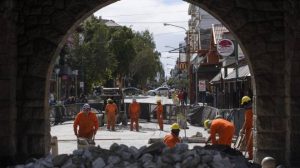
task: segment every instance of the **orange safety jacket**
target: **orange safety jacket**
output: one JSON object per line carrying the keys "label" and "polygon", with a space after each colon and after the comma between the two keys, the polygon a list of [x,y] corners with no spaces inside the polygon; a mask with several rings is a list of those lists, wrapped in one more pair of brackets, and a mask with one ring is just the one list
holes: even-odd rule
{"label": "orange safety jacket", "polygon": [[157,107],[156,112],[158,121],[160,118],[162,121],[163,117],[163,108],[162,104],[158,104]]}
{"label": "orange safety jacket", "polygon": [[176,147],[175,146],[176,144],[181,142],[180,138],[176,136],[171,133],[169,134],[167,134],[164,138],[164,142],[166,145],[167,146],[170,148]]}
{"label": "orange safety jacket", "polygon": [[[78,113],[75,119],[73,126],[75,135],[78,135],[79,137],[88,138],[92,138],[93,135],[97,133],[96,132],[98,129],[99,125],[98,120],[95,113],[89,112],[87,115],[83,112],[79,112],[81,113]],[[78,133],[77,131],[77,127],[79,127]]]}
{"label": "orange safety jacket", "polygon": [[136,102],[134,102],[130,104],[129,107],[129,111],[128,109],[130,117],[133,118],[139,118],[140,112],[140,104]]}
{"label": "orange safety jacket", "polygon": [[[214,119],[211,124],[210,131],[212,144],[216,144],[229,145],[230,147],[232,140],[232,138],[234,134],[235,129],[234,124],[224,119]],[[216,140],[216,134],[220,135],[218,140]]]}
{"label": "orange safety jacket", "polygon": [[117,109],[118,109],[116,104],[114,103],[110,104],[107,104],[105,110],[106,111],[108,115],[115,115],[117,113]]}

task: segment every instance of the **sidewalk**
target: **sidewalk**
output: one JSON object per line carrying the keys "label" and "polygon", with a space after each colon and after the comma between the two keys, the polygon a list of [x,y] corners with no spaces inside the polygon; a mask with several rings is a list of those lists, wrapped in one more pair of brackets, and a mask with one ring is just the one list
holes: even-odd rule
{"label": "sidewalk", "polygon": [[[157,123],[151,123],[147,122],[145,123],[140,123],[141,129],[140,127],[140,132],[130,131],[129,129],[129,125],[126,127],[120,125],[116,127],[116,131],[112,132],[113,131],[107,131],[105,127],[99,127],[98,131],[95,137],[95,141],[96,145],[98,145],[102,148],[109,149],[112,143],[124,144],[128,146],[134,146],[138,148],[143,146],[148,145],[148,140],[151,138],[163,138],[166,134],[170,132],[170,124],[164,124],[164,131],[159,131]],[[73,152],[73,150],[77,149],[77,141],[73,131],[73,122],[66,122],[61,125],[58,125],[51,127],[51,136],[57,136],[58,140],[58,150],[59,154],[65,154],[63,153],[69,154]],[[204,137],[208,137],[208,133],[201,127],[197,127],[188,125],[189,129],[186,129],[186,137],[190,137],[198,132],[202,133]],[[204,146],[204,144],[200,144],[190,143],[189,146],[191,148],[196,145]],[[181,138],[185,136],[183,128],[180,133]]]}

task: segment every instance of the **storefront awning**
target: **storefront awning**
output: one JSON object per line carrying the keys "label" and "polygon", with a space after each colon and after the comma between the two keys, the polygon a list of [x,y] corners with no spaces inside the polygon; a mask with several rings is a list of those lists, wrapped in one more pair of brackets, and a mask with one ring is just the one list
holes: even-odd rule
{"label": "storefront awning", "polygon": [[[251,76],[248,65],[245,65],[238,68],[238,78],[241,78]],[[230,72],[226,78],[223,79],[226,80],[235,79],[236,77],[236,70],[234,69],[231,73]]]}

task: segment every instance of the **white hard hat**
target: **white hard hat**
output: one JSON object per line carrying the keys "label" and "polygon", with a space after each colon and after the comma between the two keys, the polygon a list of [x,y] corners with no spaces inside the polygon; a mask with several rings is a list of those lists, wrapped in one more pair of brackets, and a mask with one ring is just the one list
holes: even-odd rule
{"label": "white hard hat", "polygon": [[90,109],[90,105],[87,103],[86,102],[83,106],[83,110],[85,110]]}

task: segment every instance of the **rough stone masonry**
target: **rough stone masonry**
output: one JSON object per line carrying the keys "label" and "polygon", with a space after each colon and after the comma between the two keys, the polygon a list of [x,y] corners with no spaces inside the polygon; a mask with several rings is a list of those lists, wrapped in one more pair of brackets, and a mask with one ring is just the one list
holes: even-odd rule
{"label": "rough stone masonry", "polygon": [[87,149],[74,150],[72,155],[63,154],[53,157],[50,155],[44,158],[31,160],[27,163],[23,165],[11,166],[15,168],[50,168],[54,167],[69,168],[226,168],[257,168],[261,166],[259,165],[251,163],[242,155],[242,153],[226,146],[214,145],[209,145],[204,147],[196,146],[192,149],[188,149],[188,145],[183,143],[181,144],[177,144],[176,147],[171,149],[166,147],[162,142],[157,142],[148,147],[144,146],[139,149],[133,146],[129,147],[125,145],[112,144],[109,150],[103,149],[99,146],[86,148]]}

